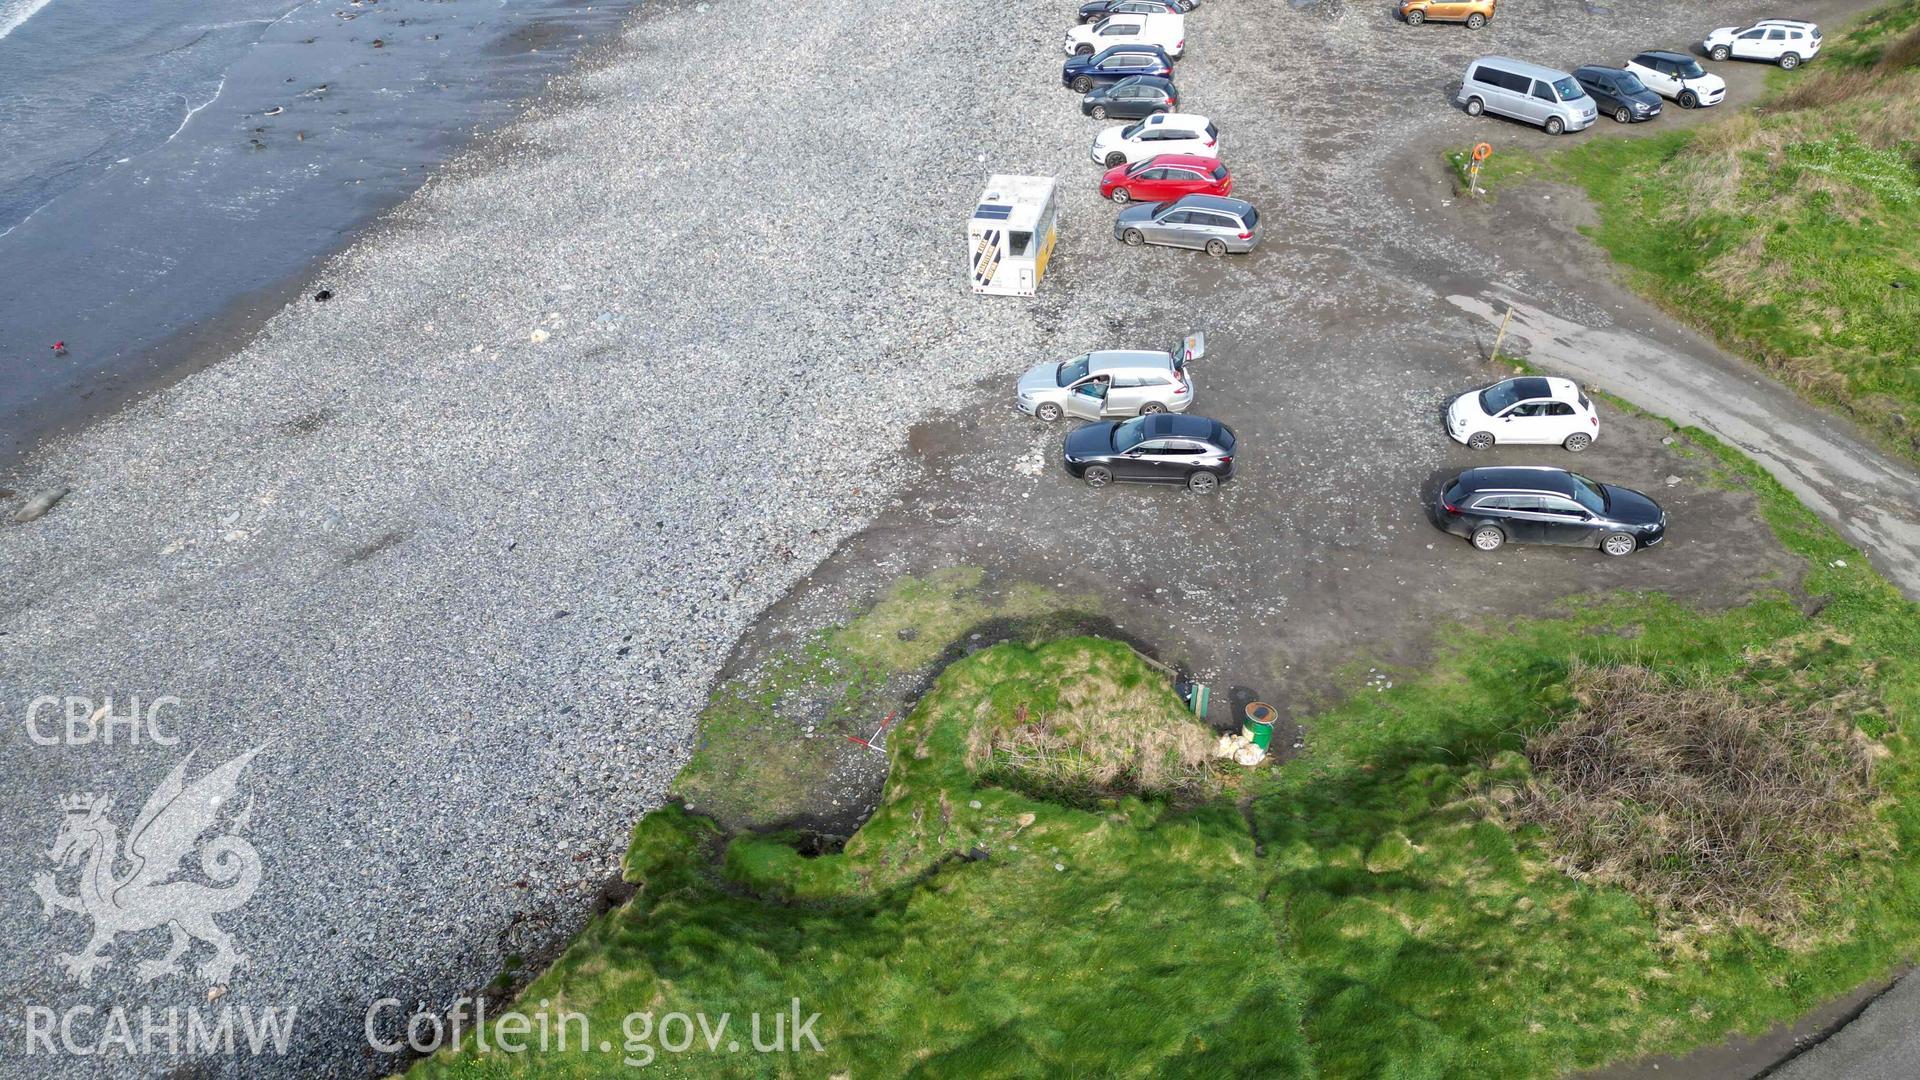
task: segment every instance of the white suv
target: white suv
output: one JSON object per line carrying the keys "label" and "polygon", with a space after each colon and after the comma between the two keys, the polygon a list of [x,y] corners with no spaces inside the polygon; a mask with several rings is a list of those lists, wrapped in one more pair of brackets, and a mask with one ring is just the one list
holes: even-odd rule
{"label": "white suv", "polygon": [[1779,19],[1760,20],[1750,28],[1724,27],[1709,32],[1703,43],[1704,49],[1713,60],[1722,61],[1732,58],[1768,61],[1790,70],[1818,55],[1822,38],[1818,26],[1808,22]]}
{"label": "white suv", "polygon": [[1117,44],[1142,44],[1159,46],[1172,58],[1177,59],[1182,56],[1184,49],[1183,15],[1163,13],[1159,14],[1124,14],[1112,15],[1091,24],[1076,25],[1067,31],[1064,44],[1066,55],[1092,54]]}
{"label": "white suv", "polygon": [[1123,127],[1108,127],[1094,139],[1091,156],[1095,162],[1107,167],[1134,163],[1167,154],[1189,155],[1212,159],[1219,158],[1217,127],[1205,116],[1183,113],[1160,113]]}
{"label": "white suv", "polygon": [[1625,69],[1635,74],[1648,89],[1689,109],[1716,105],[1724,99],[1727,85],[1719,76],[1709,73],[1692,57],[1681,53],[1666,51],[1648,51],[1637,55],[1625,64]]}

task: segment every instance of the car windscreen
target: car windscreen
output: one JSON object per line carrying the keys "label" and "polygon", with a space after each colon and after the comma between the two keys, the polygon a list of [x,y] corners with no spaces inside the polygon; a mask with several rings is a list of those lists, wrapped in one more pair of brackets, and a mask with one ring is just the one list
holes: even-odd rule
{"label": "car windscreen", "polygon": [[1123,453],[1145,439],[1144,429],[1147,418],[1136,417],[1118,424],[1113,430],[1112,439],[1113,450]]}
{"label": "car windscreen", "polygon": [[1590,511],[1598,514],[1605,513],[1608,501],[1603,486],[1592,480],[1576,473],[1568,473],[1573,483],[1573,497]]}
{"label": "car windscreen", "polygon": [[1570,77],[1566,77],[1553,82],[1552,86],[1561,101],[1571,101],[1576,100],[1584,96],[1585,92],[1576,80]]}
{"label": "car windscreen", "polygon": [[1068,386],[1086,377],[1089,371],[1090,356],[1084,355],[1061,364],[1057,374],[1057,385],[1063,387]]}
{"label": "car windscreen", "polygon": [[1121,131],[1121,137],[1124,139],[1131,139],[1145,126],[1145,120],[1129,125]]}
{"label": "car windscreen", "polygon": [[1484,412],[1489,416],[1495,416],[1521,399],[1516,381],[1509,380],[1487,388],[1478,395],[1479,401]]}
{"label": "car windscreen", "polygon": [[1613,77],[1615,87],[1620,94],[1633,94],[1646,92],[1646,88],[1635,75],[1630,72],[1623,72]]}
{"label": "car windscreen", "polygon": [[1696,61],[1689,58],[1682,61],[1675,61],[1676,73],[1683,78],[1701,78],[1706,74],[1703,67]]}

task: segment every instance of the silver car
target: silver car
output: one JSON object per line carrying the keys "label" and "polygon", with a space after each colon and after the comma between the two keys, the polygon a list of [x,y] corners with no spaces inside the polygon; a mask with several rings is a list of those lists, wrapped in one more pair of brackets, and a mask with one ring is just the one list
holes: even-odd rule
{"label": "silver car", "polygon": [[1214,256],[1251,251],[1257,242],[1258,212],[1249,202],[1231,198],[1193,194],[1168,202],[1135,205],[1119,213],[1114,229],[1115,238],[1135,247],[1147,243],[1205,250]]}
{"label": "silver car", "polygon": [[1177,351],[1105,350],[1084,354],[1065,361],[1042,363],[1022,375],[1017,384],[1017,406],[1023,411],[1049,423],[1068,415],[1088,420],[1186,411],[1194,399],[1194,386],[1188,365],[1204,354],[1204,334],[1197,333],[1187,337]]}

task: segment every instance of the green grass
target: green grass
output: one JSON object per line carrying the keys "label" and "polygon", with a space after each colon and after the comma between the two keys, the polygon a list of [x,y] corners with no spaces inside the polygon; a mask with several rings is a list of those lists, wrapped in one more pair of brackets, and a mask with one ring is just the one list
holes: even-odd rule
{"label": "green grass", "polygon": [[1626,271],[1630,283],[1677,315],[1711,332],[1722,344],[1757,361],[1810,398],[1846,411],[1899,453],[1920,458],[1920,197],[1920,72],[1911,61],[1920,51],[1920,0],[1900,0],[1830,40],[1820,61],[1796,72],[1775,72],[1772,96],[1753,114],[1736,113],[1709,126],[1635,139],[1595,137],[1549,158],[1537,174],[1584,188],[1600,215],[1590,234]]}
{"label": "green grass", "polygon": [[1313,719],[1313,752],[1278,769],[1241,774],[1223,795],[1192,806],[1126,796],[1072,806],[993,784],[968,766],[968,732],[1120,694],[1183,723],[1162,678],[1123,645],[1086,638],[986,649],[948,667],[897,732],[883,805],[842,852],[806,858],[784,837],[727,834],[710,821],[667,807],[637,825],[625,872],[639,889],[631,903],[599,919],[520,998],[527,1014],[583,1013],[615,1053],[446,1054],[418,1066],[422,1077],[597,1076],[620,1072],[621,1023],[630,1014],[774,1012],[794,999],[820,1016],[821,1055],[664,1054],[651,1068],[681,1075],[1105,1075],[1542,1076],[1760,1030],[1889,971],[1920,942],[1920,867],[1908,858],[1864,862],[1832,877],[1812,920],[1783,938],[1740,926],[1679,924],[1615,888],[1587,886],[1557,871],[1539,833],[1506,830],[1484,800],[1523,777],[1525,734],[1568,714],[1571,664],[1639,663],[1679,678],[1744,677],[1761,668],[1799,680],[1809,693],[1871,679],[1880,698],[1857,722],[1882,742],[1883,816],[1904,851],[1920,842],[1915,750],[1899,718],[1920,715],[1920,613],[1758,467],[1701,432],[1682,433],[1755,493],[1769,526],[1808,566],[1804,586],[1815,605],[1776,593],[1723,613],[1699,613],[1653,593],[1573,605],[1560,617],[1448,631],[1429,670]]}

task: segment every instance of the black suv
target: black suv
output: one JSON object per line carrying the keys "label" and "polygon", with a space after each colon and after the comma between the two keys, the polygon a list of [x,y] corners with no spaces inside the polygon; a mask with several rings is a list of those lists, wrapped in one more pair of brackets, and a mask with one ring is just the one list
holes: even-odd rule
{"label": "black suv", "polygon": [[1596,104],[1600,112],[1623,124],[1654,119],[1662,112],[1662,99],[1642,83],[1636,75],[1623,69],[1589,65],[1578,68],[1572,74]]}
{"label": "black suv", "polygon": [[1651,498],[1631,489],[1597,482],[1579,474],[1553,467],[1491,467],[1466,470],[1442,490],[1436,510],[1439,523],[1446,531],[1467,538],[1479,550],[1491,553],[1510,541],[1595,548],[1611,556],[1624,556],[1660,542],[1665,534],[1666,514]]}

